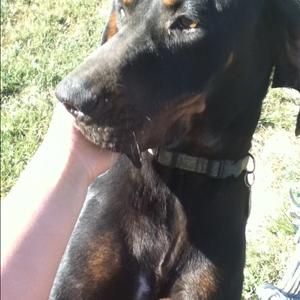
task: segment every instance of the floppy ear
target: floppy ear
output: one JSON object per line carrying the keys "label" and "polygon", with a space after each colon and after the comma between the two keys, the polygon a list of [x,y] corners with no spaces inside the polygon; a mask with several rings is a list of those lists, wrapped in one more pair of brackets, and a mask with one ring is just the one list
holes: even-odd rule
{"label": "floppy ear", "polygon": [[[273,87],[289,87],[300,91],[300,0],[269,0],[270,10],[271,8],[272,21],[271,23],[273,35],[273,43],[275,58],[275,68],[273,78]],[[296,128],[296,135],[300,135],[300,113],[299,111]]]}
{"label": "floppy ear", "polygon": [[106,42],[118,32],[117,11],[116,13],[115,4],[113,4],[113,5],[110,16],[103,33],[102,38],[101,44],[103,44]]}
{"label": "floppy ear", "polygon": [[272,26],[275,56],[275,70],[273,80],[273,87],[287,87],[294,88],[300,91],[300,0],[270,0],[272,13]]}

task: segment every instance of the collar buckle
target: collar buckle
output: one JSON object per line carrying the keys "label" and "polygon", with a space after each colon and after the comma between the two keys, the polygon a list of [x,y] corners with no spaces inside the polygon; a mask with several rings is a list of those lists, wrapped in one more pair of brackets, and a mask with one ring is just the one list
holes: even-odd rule
{"label": "collar buckle", "polygon": [[252,154],[248,153],[248,158],[250,158],[249,162],[250,160],[251,162],[249,167],[249,163],[248,163],[246,168],[246,172],[244,176],[244,181],[246,186],[250,189],[253,185],[255,181],[255,173],[254,173],[256,168],[256,164],[254,156]]}

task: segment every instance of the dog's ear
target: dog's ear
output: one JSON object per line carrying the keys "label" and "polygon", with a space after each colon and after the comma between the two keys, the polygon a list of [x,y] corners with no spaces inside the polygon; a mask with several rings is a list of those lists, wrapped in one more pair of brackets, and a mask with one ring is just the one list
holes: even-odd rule
{"label": "dog's ear", "polygon": [[296,89],[300,91],[300,0],[269,0],[270,10],[271,8],[272,20],[271,29],[273,33],[274,50],[275,58],[275,70],[273,80],[273,87],[288,87]]}
{"label": "dog's ear", "polygon": [[105,43],[118,32],[118,25],[117,16],[117,12],[115,8],[115,4],[113,4],[113,5],[110,16],[107,23],[102,36],[102,40],[101,43],[103,44]]}
{"label": "dog's ear", "polygon": [[[273,33],[273,49],[275,56],[275,68],[273,78],[273,87],[289,87],[300,91],[300,0],[269,0],[269,8],[271,9],[272,21],[270,25]],[[300,113],[299,111],[296,128],[296,135],[300,135]]]}

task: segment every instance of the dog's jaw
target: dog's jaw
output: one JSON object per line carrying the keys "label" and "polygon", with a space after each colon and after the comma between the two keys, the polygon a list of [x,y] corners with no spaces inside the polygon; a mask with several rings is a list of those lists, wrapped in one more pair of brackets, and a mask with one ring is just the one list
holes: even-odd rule
{"label": "dog's jaw", "polygon": [[77,127],[81,132],[85,138],[102,149],[125,154],[132,162],[135,167],[140,168],[141,166],[141,154],[140,147],[141,141],[139,141],[136,133],[139,129],[139,136],[142,136],[143,130],[142,130],[145,118],[142,118],[140,114],[132,110],[119,110],[115,112],[101,113],[98,115],[92,117],[79,111],[71,105],[65,104],[66,109],[74,116]]}
{"label": "dog's jaw", "polygon": [[136,135],[134,129],[131,133],[124,130],[107,126],[99,126],[96,124],[87,124],[80,121],[76,121],[77,126],[81,132],[84,136],[86,138],[94,144],[98,146],[102,149],[126,154],[127,156],[132,162],[135,167],[140,168],[141,166],[141,156],[140,147],[136,138]]}
{"label": "dog's jaw", "polygon": [[177,100],[172,109],[168,106],[159,114],[149,117],[139,112],[135,109],[127,105],[118,106],[114,105],[111,109],[106,111],[96,110],[89,115],[83,113],[72,106],[65,104],[69,112],[75,117],[77,126],[82,133],[87,139],[100,148],[115,152],[123,153],[129,158],[135,167],[140,168],[142,163],[140,154],[150,148],[165,147],[171,144],[176,144],[182,140],[192,124],[192,116],[199,115],[205,110],[205,96],[201,94],[199,95],[187,96],[182,99]]}

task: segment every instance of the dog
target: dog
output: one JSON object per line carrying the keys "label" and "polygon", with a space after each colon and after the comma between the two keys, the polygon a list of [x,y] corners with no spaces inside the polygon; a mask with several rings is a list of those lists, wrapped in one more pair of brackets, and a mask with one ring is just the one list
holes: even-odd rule
{"label": "dog", "polygon": [[[106,174],[98,178],[89,189],[87,200],[58,271],[50,296],[52,300],[82,299],[131,300],[161,299],[184,300],[236,300],[241,298],[245,257],[245,228],[249,212],[249,199],[250,187],[246,176],[254,170],[247,169],[252,136],[257,125],[263,100],[272,81],[273,87],[288,87],[300,90],[300,0],[114,0],[110,17],[104,32],[102,46],[95,51],[76,69],[60,82],[56,90],[57,97],[75,117],[79,128],[85,137],[101,148],[122,153],[118,163]],[[298,121],[296,132],[300,134]]]}

